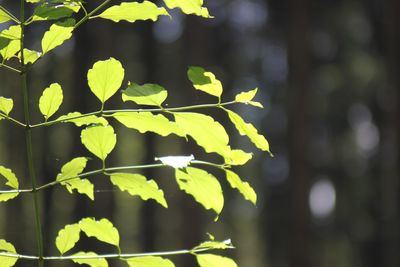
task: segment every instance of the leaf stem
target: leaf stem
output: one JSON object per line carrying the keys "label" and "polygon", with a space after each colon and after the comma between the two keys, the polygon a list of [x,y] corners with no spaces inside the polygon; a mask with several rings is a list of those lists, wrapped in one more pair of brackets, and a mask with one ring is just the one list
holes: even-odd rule
{"label": "leaf stem", "polygon": [[2,63],[0,63],[0,67],[2,67],[13,72],[19,73],[20,75],[21,71],[6,64]]}
{"label": "leaf stem", "polygon": [[76,29],[78,27],[87,20],[95,13],[111,1],[112,0],[106,0],[90,12],[89,13],[85,13],[87,14],[80,20],[75,24],[74,29]]}
{"label": "leaf stem", "polygon": [[7,115],[0,112],[0,117],[2,117],[18,125],[18,126],[25,127],[26,127],[26,124],[23,123],[19,121],[18,120],[11,117]]}
{"label": "leaf stem", "polygon": [[128,253],[114,254],[92,255],[80,255],[58,256],[47,256],[41,257],[29,255],[17,254],[8,253],[4,252],[0,252],[0,257],[6,257],[22,259],[31,260],[50,260],[57,261],[79,259],[99,259],[103,258],[107,259],[120,258],[124,259],[129,258],[135,257],[156,256],[168,256],[186,254],[195,254],[212,250],[217,250],[214,248],[196,248],[192,249],[187,249],[171,251],[152,252],[142,253]]}
{"label": "leaf stem", "polygon": [[29,95],[27,83],[27,72],[25,71],[24,52],[23,54],[24,44],[25,27],[24,23],[25,17],[25,0],[20,0],[20,17],[21,35],[20,39],[21,69],[21,87],[23,99],[25,125],[27,125],[25,128],[26,152],[27,159],[28,165],[28,175],[31,181],[32,188],[33,194],[33,201],[35,216],[36,240],[37,244],[38,256],[38,267],[44,267],[43,254],[43,238],[41,221],[40,216],[39,202],[38,197],[36,185],[35,168],[33,160],[33,153],[32,138],[31,129],[28,125],[30,124],[29,99]]}
{"label": "leaf stem", "polygon": [[0,6],[0,9],[6,13],[6,14],[10,16],[11,19],[18,24],[20,24],[20,21],[10,12],[2,6]]}

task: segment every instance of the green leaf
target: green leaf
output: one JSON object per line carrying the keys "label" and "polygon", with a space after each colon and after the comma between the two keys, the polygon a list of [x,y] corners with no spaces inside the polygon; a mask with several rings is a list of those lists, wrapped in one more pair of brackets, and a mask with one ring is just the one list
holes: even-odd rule
{"label": "green leaf", "polygon": [[256,206],[257,196],[254,190],[250,185],[248,182],[243,182],[237,174],[232,171],[225,169],[227,179],[232,188],[236,188],[242,195],[245,199],[250,201],[251,202]]}
{"label": "green leaf", "polygon": [[[11,111],[13,107],[13,100],[10,98],[0,97],[0,112],[1,112],[8,116],[8,115]],[[1,116],[0,118],[2,118]]]}
{"label": "green leaf", "polygon": [[246,123],[239,115],[234,112],[230,110],[225,109],[229,116],[229,118],[235,126],[240,134],[240,135],[244,136],[246,135],[256,147],[263,151],[267,151],[270,152],[269,149],[269,144],[265,137],[262,135],[258,134],[258,132],[256,128],[250,123]]}
{"label": "green leaf", "polygon": [[261,103],[253,101],[252,100],[255,96],[257,92],[258,88],[256,88],[254,89],[246,92],[242,92],[236,95],[235,100],[237,102],[248,104],[258,107],[263,108],[263,106]]}
{"label": "green leaf", "polygon": [[58,22],[52,25],[48,31],[46,31],[41,42],[42,49],[42,53],[43,55],[47,53],[56,47],[62,44],[72,36],[72,32],[74,28],[75,23],[75,19],[69,19],[63,22]]}
{"label": "green leaf", "polygon": [[72,194],[74,189],[78,191],[78,193],[82,194],[86,194],[91,200],[94,200],[94,187],[92,183],[88,180],[79,178],[79,174],[81,174],[85,167],[88,160],[88,158],[83,157],[75,158],[63,166],[60,174],[58,174],[56,180],[61,181],[61,185],[65,186],[68,191]]}
{"label": "green leaf", "polygon": [[119,239],[120,239],[118,231],[109,220],[104,218],[98,221],[93,218],[84,218],[79,222],[79,226],[82,231],[89,237],[94,237],[100,241],[119,247]]}
{"label": "green leaf", "polygon": [[189,167],[183,170],[176,169],[176,180],[180,188],[180,189],[193,196],[197,202],[204,206],[207,210],[212,209],[219,215],[222,210],[224,203],[224,199],[222,189],[219,182],[214,176],[207,172],[197,168]]}
{"label": "green leaf", "polygon": [[[0,177],[4,177],[7,181],[5,184],[13,189],[17,189],[19,188],[19,184],[18,180],[16,176],[12,171],[12,170],[0,165]],[[9,200],[14,198],[19,195],[17,194],[19,193],[0,193],[0,202]]]}
{"label": "green leaf", "polygon": [[196,255],[197,261],[200,267],[237,267],[237,265],[232,259],[225,257],[217,255],[211,254],[198,254]]}
{"label": "green leaf", "polygon": [[190,163],[190,162],[194,160],[194,156],[192,155],[188,156],[170,156],[155,158],[155,160],[159,160],[160,161],[165,165],[170,166],[177,169],[180,168],[187,168]]}
{"label": "green leaf", "polygon": [[62,255],[72,249],[79,240],[80,238],[80,228],[78,224],[73,224],[69,225],[66,225],[63,229],[58,232],[58,235],[56,239],[56,246],[60,253]]}
{"label": "green leaf", "polygon": [[[41,55],[41,53],[36,51],[31,50],[24,48],[23,52],[24,54],[24,62],[25,64],[29,63],[33,64]],[[21,54],[19,51],[18,56],[21,62]]]}
{"label": "green leaf", "polygon": [[7,60],[13,57],[20,49],[21,41],[20,43],[21,29],[20,25],[14,25],[12,26],[11,26],[7,29],[3,30],[0,34],[0,53],[4,60]]}
{"label": "green leaf", "polygon": [[102,61],[97,61],[93,66],[88,72],[87,77],[89,86],[91,90],[102,103],[103,103],[107,100],[113,95],[117,92],[121,85],[124,77],[124,70],[120,62],[114,58],[110,58],[110,59]]}
{"label": "green leaf", "polygon": [[138,20],[149,20],[156,21],[160,15],[164,15],[169,16],[168,12],[163,7],[159,7],[153,3],[149,1],[145,1],[141,3],[135,2],[124,2],[119,5],[112,6],[96,17],[100,17],[102,18],[111,20],[115,22],[119,22],[120,20],[124,20],[130,22],[134,22]]}
{"label": "green leaf", "polygon": [[[95,258],[91,259],[89,258],[87,259],[83,258],[80,259],[72,259],[73,262],[80,264],[86,264],[92,267],[108,267],[108,263],[105,258]],[[92,252],[79,252],[73,255],[74,256],[94,256],[92,257],[98,256],[96,253]]]}
{"label": "green leaf", "polygon": [[75,3],[71,2],[69,3],[51,6],[46,4],[42,5],[36,7],[33,14],[32,21],[44,21],[55,20],[67,17],[69,17],[74,13],[78,12],[80,10],[80,6]]}
{"label": "green leaf", "polygon": [[[16,251],[14,246],[10,243],[3,239],[0,239],[0,252],[4,252],[12,254],[16,254]],[[19,258],[16,258],[0,256],[0,267],[10,267],[14,266],[18,259]]]}
{"label": "green leaf", "polygon": [[223,91],[223,88],[221,82],[217,79],[213,73],[205,71],[203,68],[199,67],[193,67],[193,66],[188,68],[188,77],[193,84],[194,88],[198,90],[200,90],[217,97],[220,98],[221,95]]}
{"label": "green leaf", "polygon": [[11,20],[11,16],[9,16],[6,12],[1,9],[0,10],[0,23],[3,23],[8,21]]}
{"label": "green leaf", "polygon": [[178,126],[175,122],[168,120],[165,116],[161,114],[155,115],[150,112],[115,112],[112,116],[121,123],[125,125],[126,127],[137,130],[141,133],[149,132],[153,132],[162,136],[166,136],[172,134],[182,137],[186,136],[184,132]]}
{"label": "green leaf", "polygon": [[110,152],[113,150],[116,144],[116,135],[113,128],[109,125],[105,126],[99,125],[90,126],[85,129],[81,131],[81,141],[84,146],[92,153],[102,160],[105,160]]}
{"label": "green leaf", "polygon": [[151,256],[147,256],[143,257],[138,257],[128,258],[127,261],[128,265],[132,267],[173,267],[175,266],[172,261],[168,260],[170,259],[165,259],[161,257]]}
{"label": "green leaf", "polygon": [[82,117],[81,118],[82,114],[78,112],[72,112],[65,115],[63,115],[58,118],[57,121],[68,122],[73,123],[77,126],[79,127],[84,125],[99,124],[106,126],[108,125],[108,121],[102,117],[98,117],[94,115],[91,115]]}
{"label": "green leaf", "polygon": [[193,138],[199,146],[203,147],[207,153],[215,152],[223,156],[230,155],[229,138],[224,128],[221,124],[217,122],[211,117],[203,114],[186,112],[176,112],[174,114],[175,120],[177,124],[183,131],[185,133]]}
{"label": "green leaf", "polygon": [[153,180],[147,180],[145,176],[139,174],[121,173],[114,173],[110,175],[111,182],[116,186],[122,191],[127,191],[130,195],[134,196],[138,196],[144,200],[153,199],[166,208],[168,207],[165,199],[163,191],[158,187],[157,183]]}
{"label": "green leaf", "polygon": [[210,16],[207,8],[203,7],[203,0],[164,0],[168,8],[172,9],[175,8],[179,8],[186,14],[193,14],[207,18],[208,18],[212,17]]}
{"label": "green leaf", "polygon": [[124,102],[128,101],[132,101],[138,104],[143,105],[160,106],[164,102],[167,97],[167,91],[162,87],[156,84],[148,84],[140,85],[132,83],[129,84],[127,89],[122,92],[122,98]]}
{"label": "green leaf", "polygon": [[59,108],[63,100],[63,92],[61,86],[57,83],[53,83],[43,91],[41,98],[40,96],[39,104],[39,108],[46,121],[47,121],[49,117],[53,115]]}
{"label": "green leaf", "polygon": [[230,151],[230,154],[225,156],[225,163],[231,165],[243,165],[249,161],[252,157],[253,155],[252,153],[248,153],[242,150],[238,149],[234,149]]}
{"label": "green leaf", "polygon": [[206,241],[202,243],[194,248],[193,249],[230,249],[235,247],[232,244],[230,239],[227,240],[221,241]]}

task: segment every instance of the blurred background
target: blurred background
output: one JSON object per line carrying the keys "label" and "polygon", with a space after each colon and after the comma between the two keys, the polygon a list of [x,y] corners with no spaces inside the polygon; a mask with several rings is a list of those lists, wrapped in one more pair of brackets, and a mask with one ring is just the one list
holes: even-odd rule
{"label": "blurred background", "polygon": [[[192,87],[186,76],[187,67],[193,65],[213,71],[224,85],[223,99],[230,100],[236,93],[259,87],[257,99],[265,105],[263,110],[241,105],[234,107],[246,120],[252,122],[269,140],[274,157],[259,152],[244,138],[238,136],[224,114],[209,111],[232,133],[232,146],[255,152],[253,160],[244,167],[234,169],[253,185],[258,195],[258,201],[255,207],[245,200],[223,180],[224,174],[216,172],[224,189],[226,204],[218,221],[191,198],[178,190],[171,169],[154,169],[143,172],[147,177],[156,179],[165,192],[170,209],[165,209],[151,201],[145,202],[114,189],[104,176],[95,177],[95,202],[90,201],[86,196],[69,194],[64,188],[57,186],[41,192],[42,214],[45,232],[45,255],[57,254],[54,241],[59,229],[84,217],[109,218],[120,231],[123,252],[159,251],[192,247],[207,238],[206,232],[213,233],[219,241],[230,237],[237,248],[223,254],[235,258],[241,267],[343,267],[372,266],[389,267],[400,266],[400,216],[399,159],[400,107],[398,91],[400,84],[400,2],[396,0],[279,0],[211,0],[204,2],[215,19],[206,19],[183,15],[177,10],[171,11],[173,19],[163,18],[156,22],[115,23],[98,19],[89,21],[79,28],[72,39],[35,65],[30,76],[31,113],[34,123],[41,120],[37,104],[43,89],[53,82],[59,82],[64,90],[64,102],[58,115],[73,111],[88,112],[98,110],[99,104],[88,88],[86,78],[87,71],[95,61],[113,57],[121,61],[125,69],[125,82],[162,84],[169,92],[168,103],[170,107],[214,101]],[[173,137],[164,138],[151,134],[141,135],[112,122],[119,134],[117,146],[110,156],[109,165],[118,166],[154,162],[154,156],[194,154],[197,159],[208,159],[204,152],[192,143]],[[74,157],[91,155],[81,144],[79,129],[73,125],[63,124],[34,131],[34,147],[37,175],[41,184],[54,180],[62,165]],[[0,205],[0,237],[12,242],[21,254],[36,254],[32,196],[27,194]],[[19,178],[22,188],[30,188],[30,182],[25,178],[24,131],[3,120],[0,125],[0,163],[14,170]],[[23,118],[18,76],[0,68],[0,95],[14,98],[14,118]],[[51,24],[41,23],[27,29],[28,48],[39,50],[41,37]],[[98,252],[113,252],[113,248],[83,237],[79,247]],[[173,256],[172,260],[179,266],[197,266],[192,256]],[[107,108],[132,107],[116,96],[107,104]],[[0,4],[17,13],[17,2],[2,0]],[[90,11],[101,2],[96,0],[88,3]],[[56,262],[47,266],[72,266],[72,264]],[[32,262],[20,261],[17,266],[33,266]],[[87,168],[99,168],[94,159]],[[121,266],[112,260],[109,266]]]}

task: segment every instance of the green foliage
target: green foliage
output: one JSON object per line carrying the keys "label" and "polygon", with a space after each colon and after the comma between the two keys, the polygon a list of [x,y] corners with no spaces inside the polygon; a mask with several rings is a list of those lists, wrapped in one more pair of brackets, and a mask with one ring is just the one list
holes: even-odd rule
{"label": "green foliage", "polygon": [[[58,185],[65,187],[71,194],[80,193],[94,200],[94,186],[90,179],[94,176],[108,177],[113,185],[132,196],[137,196],[144,201],[153,200],[165,208],[169,208],[163,191],[152,178],[128,171],[144,168],[163,167],[174,167],[176,181],[180,190],[190,195],[207,210],[212,210],[219,217],[224,205],[224,197],[221,185],[217,178],[220,172],[226,175],[226,180],[231,187],[238,190],[243,197],[255,205],[257,196],[253,188],[233,171],[231,167],[245,164],[252,158],[252,154],[236,148],[231,148],[230,137],[224,126],[212,116],[196,110],[216,109],[227,116],[237,129],[240,135],[247,136],[259,150],[269,152],[268,140],[250,123],[245,122],[240,115],[231,110],[227,106],[240,103],[262,108],[262,104],[253,100],[258,89],[239,93],[233,101],[222,102],[223,86],[213,73],[195,65],[188,69],[187,75],[194,88],[217,98],[214,103],[173,107],[162,105],[169,95],[162,85],[148,83],[141,85],[131,81],[121,93],[122,102],[135,102],[139,109],[105,110],[105,102],[118,93],[125,78],[125,72],[121,62],[114,58],[96,61],[87,73],[88,87],[101,104],[99,110],[84,114],[78,111],[70,112],[52,120],[63,101],[63,90],[58,83],[53,83],[43,91],[38,101],[39,110],[45,121],[28,125],[10,116],[15,104],[12,99],[0,95],[0,120],[7,120],[24,129],[28,151],[32,150],[31,132],[37,128],[55,126],[66,122],[82,128],[80,137],[84,147],[95,156],[94,161],[101,164],[101,168],[84,171],[90,158],[83,156],[74,158],[64,164],[54,180],[41,186],[35,179],[35,166],[32,155],[28,152],[28,176],[33,188],[20,190],[17,176],[8,168],[0,166],[0,176],[8,190],[0,189],[0,202],[12,199],[27,191],[34,195],[36,228],[40,229],[40,209],[36,200],[41,190]],[[25,122],[30,124],[29,103],[26,73],[43,57],[72,37],[74,30],[83,23],[95,18],[119,21],[157,20],[161,16],[171,16],[166,9],[149,1],[123,3],[104,7],[112,0],[106,0],[88,13],[85,2],[78,0],[25,0],[33,6],[33,14],[21,22],[5,8],[0,7],[0,24],[11,21],[15,24],[0,32],[0,51],[3,61],[0,66],[20,74],[23,95],[28,101],[24,101]],[[237,267],[232,259],[212,254],[201,254],[207,251],[234,248],[229,240],[216,242],[213,237],[189,250],[165,252],[151,252],[144,254],[121,254],[119,231],[107,218],[98,220],[88,217],[76,223],[65,225],[58,233],[55,244],[61,256],[43,256],[43,238],[38,230],[38,256],[19,255],[12,244],[0,238],[0,267],[12,267],[19,258],[39,261],[39,266],[48,259],[71,260],[75,263],[98,267],[108,266],[108,258],[119,259],[134,267],[175,267],[171,260],[159,256],[177,254],[190,254],[196,257],[200,267]],[[215,153],[223,159],[222,164],[199,160],[192,155],[186,156],[181,155],[158,157],[152,162],[141,165],[113,167],[108,166],[106,160],[117,144],[117,134],[112,126],[117,122],[144,135],[150,131],[164,137],[174,134],[184,142],[190,137],[207,153]],[[94,252],[74,252],[69,255],[79,241],[81,233],[115,247],[118,253],[99,255]],[[207,18],[211,17],[202,0],[164,0],[167,9],[179,8],[182,12]],[[41,52],[27,49],[23,38],[31,24],[49,21],[52,23],[41,39]],[[21,63],[18,69],[6,64],[12,57]],[[204,165],[217,171],[215,175],[201,168]],[[25,12],[25,5],[21,5],[21,13]]]}

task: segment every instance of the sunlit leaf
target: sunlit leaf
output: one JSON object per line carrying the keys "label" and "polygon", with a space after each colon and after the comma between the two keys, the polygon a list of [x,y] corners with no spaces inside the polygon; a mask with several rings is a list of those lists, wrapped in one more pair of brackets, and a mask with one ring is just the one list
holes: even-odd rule
{"label": "sunlit leaf", "polygon": [[80,8],[81,7],[77,4],[73,3],[69,3],[67,4],[63,4],[51,6],[46,4],[42,5],[36,7],[33,14],[32,21],[40,21],[44,20],[46,21],[51,20],[55,20],[67,17],[69,17],[74,13],[78,12]]}
{"label": "sunlit leaf", "polygon": [[78,224],[70,224],[72,225],[67,225],[61,230],[58,233],[55,244],[61,255],[62,255],[72,249],[79,240],[80,238],[80,228]]}
{"label": "sunlit leaf", "polygon": [[245,199],[250,201],[251,202],[256,206],[257,196],[254,190],[250,185],[248,182],[243,182],[237,174],[230,170],[226,170],[226,176],[228,181],[232,188],[236,188],[242,195]]}
{"label": "sunlit leaf", "polygon": [[[0,166],[0,178],[2,177],[6,179],[7,182],[5,184],[13,189],[17,189],[19,188],[19,184],[18,180],[16,176],[12,171],[13,170],[3,167],[5,166]],[[14,198],[19,194],[17,193],[0,193],[0,202],[9,200]]]}
{"label": "sunlit leaf", "polygon": [[202,243],[194,248],[192,249],[230,249],[235,247],[232,244],[230,239],[227,240],[221,241],[206,241]]}
{"label": "sunlit leaf", "polygon": [[[16,251],[14,246],[10,243],[3,239],[0,239],[0,252],[4,252],[12,254],[16,254]],[[10,257],[0,256],[0,267],[10,267],[14,266],[18,259],[19,258]]]}
{"label": "sunlit leaf", "polygon": [[41,42],[42,49],[42,53],[43,55],[47,53],[56,47],[62,44],[72,36],[72,32],[74,28],[75,23],[75,19],[69,19],[63,22],[58,22],[52,25],[48,31],[46,31]]}
{"label": "sunlit leaf", "polygon": [[98,117],[94,115],[84,116],[82,116],[82,114],[78,112],[72,112],[65,115],[63,115],[58,118],[57,121],[68,122],[74,123],[75,125],[79,127],[84,125],[99,124],[104,125],[104,126],[108,125],[108,121],[102,117]]}
{"label": "sunlit leaf", "polygon": [[242,136],[247,136],[256,147],[263,151],[268,151],[269,153],[269,144],[265,137],[264,136],[259,134],[256,128],[250,123],[246,123],[239,115],[234,112],[230,110],[225,109],[228,114],[230,119],[237,129]]}
{"label": "sunlit leaf", "polygon": [[222,189],[219,182],[214,176],[207,172],[197,168],[189,167],[183,170],[176,169],[176,180],[180,188],[180,189],[193,196],[196,201],[203,205],[207,209],[212,209],[219,215],[223,207],[224,203],[224,199]]}
{"label": "sunlit leaf", "polygon": [[0,53],[3,58],[3,59],[7,60],[13,57],[20,49],[21,41],[20,43],[21,31],[21,26],[19,25],[12,25],[7,29],[3,30],[0,34]]}
{"label": "sunlit leaf", "polygon": [[211,117],[203,114],[186,112],[176,112],[174,114],[175,120],[177,124],[186,134],[190,136],[195,140],[197,144],[204,148],[207,153],[215,152],[223,156],[226,156],[230,154],[230,148],[228,145],[229,141],[229,137],[224,128],[221,124],[217,122]]}
{"label": "sunlit leaf", "polygon": [[115,22],[119,22],[120,20],[124,20],[130,22],[134,22],[138,20],[149,20],[156,21],[160,15],[169,15],[167,11],[163,7],[159,7],[153,3],[149,1],[145,1],[141,3],[137,2],[124,2],[119,5],[112,6],[96,17],[100,17],[102,18],[111,20]]}
{"label": "sunlit leaf", "polygon": [[207,8],[203,7],[203,0],[164,0],[168,8],[172,9],[175,8],[179,8],[186,14],[193,14],[207,18],[210,17],[209,13]]}
{"label": "sunlit leaf", "polygon": [[129,266],[134,267],[173,267],[175,266],[172,261],[168,260],[170,259],[165,259],[161,257],[150,256],[146,256],[144,257],[138,257],[128,258],[126,262],[127,262]]}
{"label": "sunlit leaf", "polygon": [[43,1],[45,0],[24,0],[28,3],[33,3],[31,4],[35,3],[38,3]]}
{"label": "sunlit leaf", "polygon": [[144,200],[153,199],[163,206],[167,208],[167,204],[164,195],[163,191],[158,187],[157,183],[153,180],[147,180],[145,176],[139,174],[121,173],[112,173],[110,176],[110,181],[122,191],[127,191],[130,195],[134,196],[138,196]]}
{"label": "sunlit leaf", "polygon": [[150,112],[115,112],[112,116],[127,127],[129,128],[138,130],[141,133],[149,132],[153,132],[162,136],[166,136],[172,134],[179,135],[177,136],[185,137],[185,134],[179,126],[174,122],[167,119],[164,115],[160,114],[155,115]]}
{"label": "sunlit leaf", "polygon": [[1,9],[0,10],[0,23],[3,23],[8,21],[12,19],[11,18],[6,12]]}
{"label": "sunlit leaf", "polygon": [[160,157],[156,157],[155,160],[159,160],[160,161],[165,165],[167,165],[177,169],[178,168],[185,168],[189,165],[192,160],[194,160],[194,156],[192,155],[188,156],[172,156]]}
{"label": "sunlit leaf", "polygon": [[99,125],[94,126],[90,126],[85,129],[81,131],[81,141],[84,146],[92,153],[102,160],[105,160],[110,152],[113,150],[116,144],[116,135],[113,128],[109,125],[105,126]]}
{"label": "sunlit leaf", "polygon": [[51,116],[58,110],[63,100],[63,92],[61,86],[57,83],[53,83],[43,91],[41,98],[40,96],[39,104],[39,108],[46,121]]}
{"label": "sunlit leaf", "polygon": [[[11,111],[13,107],[13,100],[10,98],[0,97],[0,112],[5,113],[3,114],[8,115]],[[0,119],[2,118],[0,115]]]}
{"label": "sunlit leaf", "polygon": [[194,88],[215,96],[219,98],[223,92],[223,88],[221,82],[217,79],[213,73],[205,71],[203,68],[199,67],[192,67],[194,66],[188,68],[188,77],[193,84]]}
{"label": "sunlit leaf", "polygon": [[87,77],[89,86],[91,90],[102,103],[103,103],[107,100],[113,95],[117,92],[121,85],[124,77],[124,70],[120,62],[114,58],[110,58],[103,61],[97,61],[93,66],[88,72]]}
{"label": "sunlit leaf", "polygon": [[232,149],[229,154],[225,156],[225,163],[229,164],[230,165],[243,165],[249,161],[252,157],[253,155],[252,153],[248,153],[242,150],[238,149]]}
{"label": "sunlit leaf", "polygon": [[253,101],[252,100],[255,96],[257,92],[258,88],[256,88],[250,91],[238,93],[235,97],[235,101],[238,102],[252,105],[258,107],[263,108],[263,106],[261,103]]}
{"label": "sunlit leaf", "polygon": [[138,104],[143,105],[161,106],[167,97],[167,91],[162,87],[156,84],[148,84],[140,85],[131,83],[126,90],[122,91],[122,97],[123,101],[132,101]]}
{"label": "sunlit leaf", "polygon": [[232,259],[225,257],[217,255],[211,254],[198,254],[196,255],[197,261],[200,267],[237,267],[237,265]]}
{"label": "sunlit leaf", "polygon": [[[94,258],[93,259],[87,258],[80,258],[72,259],[73,262],[80,264],[86,264],[92,267],[108,267],[108,263],[105,258],[101,258]],[[76,253],[72,256],[98,256],[96,253],[92,252],[79,252],[77,253]]]}
{"label": "sunlit leaf", "polygon": [[85,167],[88,160],[88,158],[83,157],[75,158],[63,166],[60,174],[58,174],[56,180],[61,181],[61,185],[65,186],[68,191],[72,194],[74,189],[78,191],[78,193],[87,195],[90,199],[94,200],[94,187],[92,183],[88,180],[79,178],[79,174],[81,174]]}
{"label": "sunlit leaf", "polygon": [[[41,53],[36,51],[31,50],[24,48],[23,52],[24,54],[24,63],[26,64],[30,63],[33,64],[41,55]],[[18,56],[21,62],[21,54],[19,51]]]}
{"label": "sunlit leaf", "polygon": [[98,221],[93,218],[84,218],[79,222],[79,226],[82,231],[89,237],[94,237],[100,241],[113,245],[117,247],[119,246],[119,239],[120,239],[118,231],[109,220],[104,218]]}

